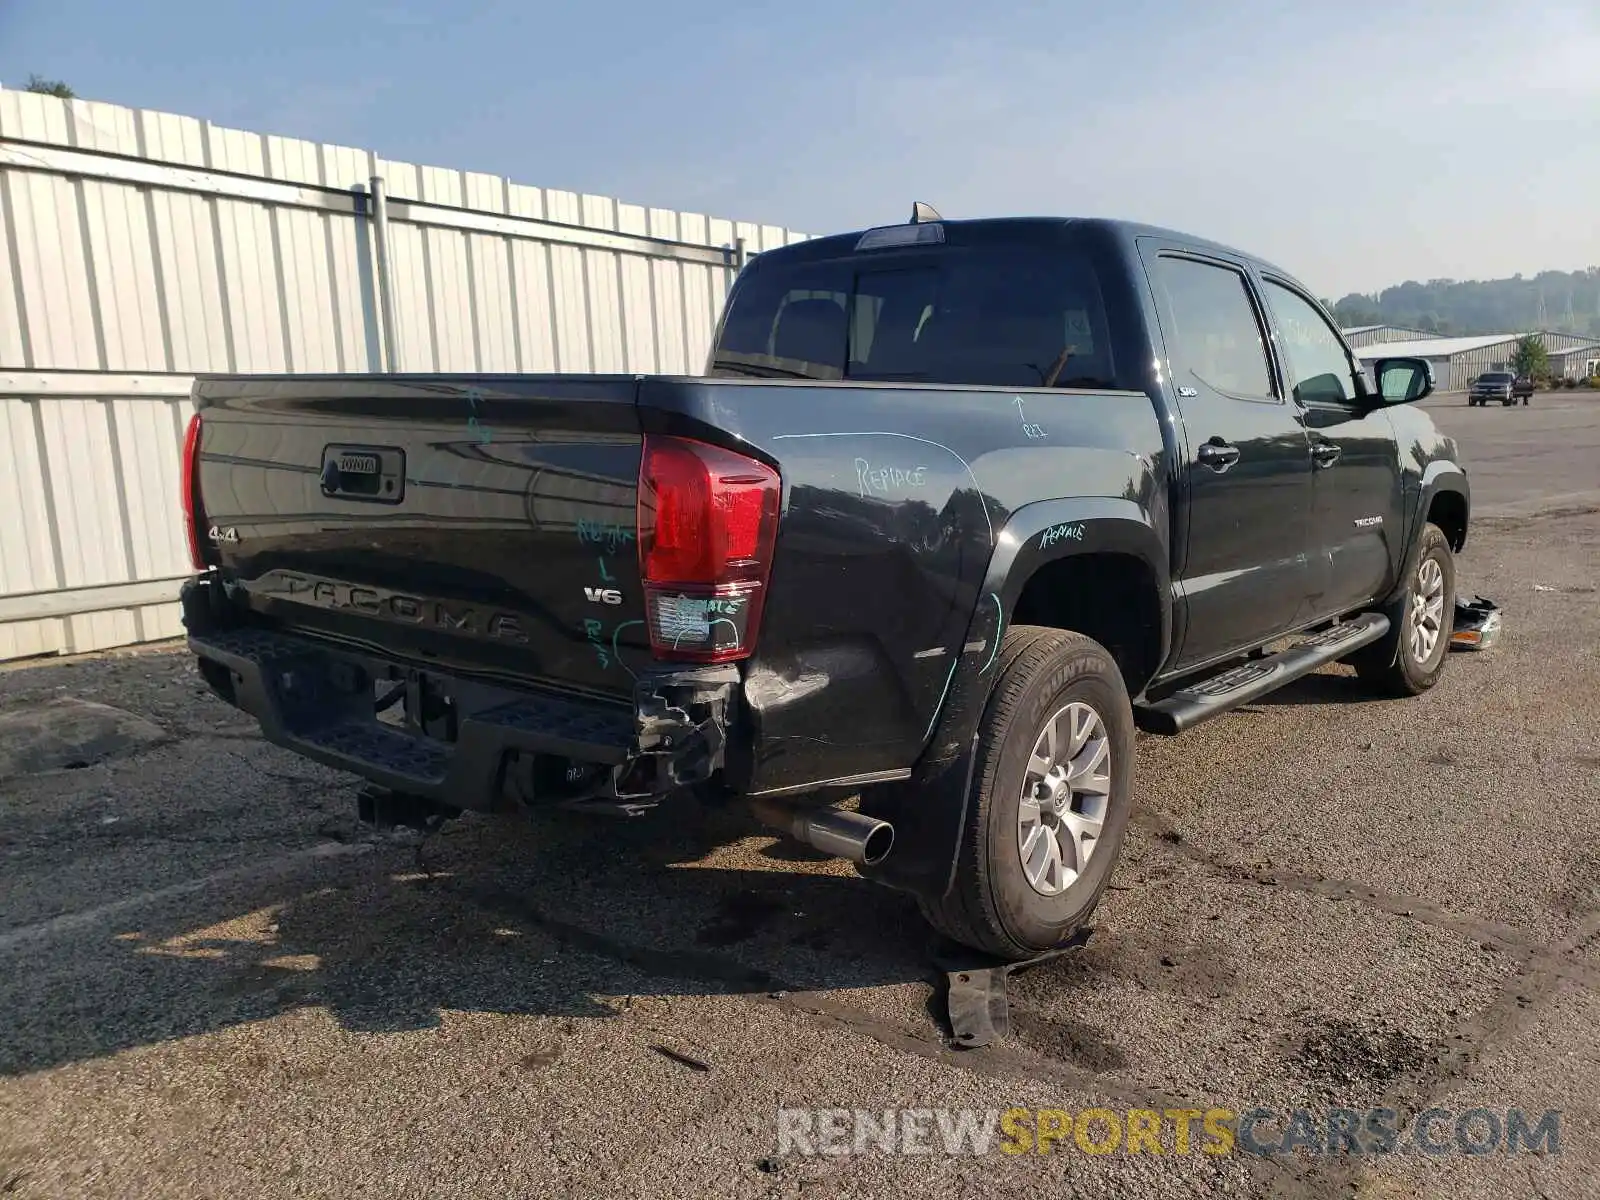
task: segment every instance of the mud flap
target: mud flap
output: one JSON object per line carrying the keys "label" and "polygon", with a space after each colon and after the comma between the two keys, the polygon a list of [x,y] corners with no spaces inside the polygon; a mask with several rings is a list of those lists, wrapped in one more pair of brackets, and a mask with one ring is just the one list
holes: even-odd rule
{"label": "mud flap", "polygon": [[1094,931],[1093,926],[1077,929],[1065,945],[1020,962],[1005,962],[953,943],[935,956],[936,966],[945,974],[947,1011],[952,1037],[959,1048],[982,1048],[1009,1036],[1010,1028],[1009,1017],[1008,980],[1011,975],[1051,961],[1084,946]]}
{"label": "mud flap", "polygon": [[888,821],[895,827],[894,848],[885,860],[875,865],[858,865],[857,872],[872,881],[934,901],[944,896],[951,884],[961,841],[976,758],[976,734],[965,752],[922,765],[908,782],[880,785],[863,791],[859,807],[862,814]]}
{"label": "mud flap", "polygon": [[944,896],[952,885],[972,791],[980,719],[996,677],[1005,622],[998,596],[992,596],[994,603],[979,604],[970,624],[946,699],[922,758],[909,781],[867,789],[861,797],[861,812],[892,822],[895,827],[894,849],[882,863],[857,868],[865,878],[934,901]]}

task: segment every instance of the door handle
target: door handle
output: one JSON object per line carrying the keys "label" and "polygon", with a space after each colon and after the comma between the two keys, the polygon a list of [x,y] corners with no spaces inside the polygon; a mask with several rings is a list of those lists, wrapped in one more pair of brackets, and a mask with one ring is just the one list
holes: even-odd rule
{"label": "door handle", "polygon": [[1313,444],[1310,453],[1315,464],[1319,467],[1325,467],[1333,465],[1341,455],[1342,449],[1339,445],[1331,442],[1318,442]]}
{"label": "door handle", "polygon": [[1218,473],[1224,472],[1239,460],[1240,452],[1238,448],[1223,442],[1221,438],[1213,438],[1199,447],[1197,455],[1200,462]]}

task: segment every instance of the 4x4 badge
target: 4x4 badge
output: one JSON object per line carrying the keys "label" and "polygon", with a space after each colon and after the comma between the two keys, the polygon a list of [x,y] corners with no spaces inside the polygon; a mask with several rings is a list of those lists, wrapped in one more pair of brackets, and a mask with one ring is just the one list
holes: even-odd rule
{"label": "4x4 badge", "polygon": [[235,527],[228,527],[223,530],[213,524],[208,531],[209,539],[214,543],[224,544],[237,544],[239,538]]}

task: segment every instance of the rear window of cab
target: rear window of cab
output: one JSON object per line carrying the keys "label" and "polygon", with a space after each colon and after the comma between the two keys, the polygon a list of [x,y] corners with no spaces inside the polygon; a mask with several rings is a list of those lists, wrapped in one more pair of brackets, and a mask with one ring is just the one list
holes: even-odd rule
{"label": "rear window of cab", "polygon": [[892,256],[864,254],[813,262],[757,258],[737,282],[711,364],[711,375],[1030,387],[1111,388],[1115,375],[1101,290],[1090,264],[1069,251],[942,248]]}

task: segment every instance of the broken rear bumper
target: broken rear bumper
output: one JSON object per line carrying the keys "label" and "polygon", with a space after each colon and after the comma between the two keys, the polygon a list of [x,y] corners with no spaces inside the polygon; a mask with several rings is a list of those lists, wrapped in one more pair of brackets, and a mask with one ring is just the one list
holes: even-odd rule
{"label": "broken rear bumper", "polygon": [[[699,667],[639,674],[632,706],[552,693],[497,686],[304,636],[230,621],[213,583],[203,578],[187,582],[181,594],[189,644],[205,681],[219,697],[257,719],[267,740],[326,765],[351,772],[384,787],[460,808],[488,810],[502,806],[509,774],[516,771],[525,797],[529,782],[555,800],[598,798],[652,803],[678,789],[703,782],[723,768],[729,717],[741,680],[733,667]],[[426,688],[445,714],[430,726],[430,733],[381,721],[375,709],[375,690],[384,685]]]}

